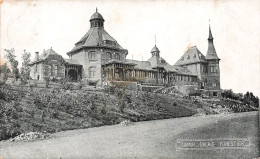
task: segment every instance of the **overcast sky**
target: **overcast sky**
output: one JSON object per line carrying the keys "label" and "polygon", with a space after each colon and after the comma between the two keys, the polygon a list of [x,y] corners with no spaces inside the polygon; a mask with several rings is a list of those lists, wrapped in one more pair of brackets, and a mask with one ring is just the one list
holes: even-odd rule
{"label": "overcast sky", "polygon": [[196,45],[201,52],[206,56],[209,21],[210,18],[211,27],[214,39],[214,44],[218,55],[221,59],[220,63],[221,79],[221,87],[224,89],[232,89],[236,92],[244,93],[251,90],[254,94],[260,95],[260,21],[260,0],[223,0],[208,1],[204,0],[169,1],[171,0],[133,1],[127,0],[123,2],[118,0],[100,1],[89,0],[63,1],[59,0],[53,1],[49,0],[27,1],[9,1],[5,0],[1,5],[1,55],[3,58],[4,49],[15,48],[19,60],[24,49],[32,53],[32,59],[36,51],[40,52],[51,47],[58,53],[67,58],[66,52],[70,51],[74,45],[90,29],[89,20],[91,16],[95,11],[96,7],[105,19],[105,30],[124,48],[129,50],[128,58],[139,60],[146,60],[151,56],[150,52],[154,44],[154,34],[157,38],[157,44],[162,56],[168,63],[173,64],[184,54],[188,47]]}

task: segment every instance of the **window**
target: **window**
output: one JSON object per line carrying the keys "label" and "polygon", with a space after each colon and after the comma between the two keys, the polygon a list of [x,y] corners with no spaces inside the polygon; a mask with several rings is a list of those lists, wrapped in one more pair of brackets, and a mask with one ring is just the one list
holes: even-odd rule
{"label": "window", "polygon": [[182,57],[181,60],[184,60],[184,57]]}
{"label": "window", "polygon": [[217,67],[210,67],[211,72],[217,72]]}
{"label": "window", "polygon": [[54,67],[55,66],[51,65],[51,76],[54,76]]}
{"label": "window", "polygon": [[212,83],[213,88],[214,87],[218,86],[217,85],[216,82]]}
{"label": "window", "polygon": [[196,54],[194,54],[193,56],[194,60],[196,58]]}
{"label": "window", "polygon": [[37,72],[38,70],[38,64],[35,64],[35,70],[33,71]]}
{"label": "window", "polygon": [[190,55],[189,56],[188,54],[187,59],[190,59]]}
{"label": "window", "polygon": [[103,52],[101,55],[102,60],[105,60],[106,58],[106,56]]}
{"label": "window", "polygon": [[89,52],[88,56],[89,60],[96,60],[96,53],[94,52]]}
{"label": "window", "polygon": [[207,73],[207,66],[202,66],[202,72]]}
{"label": "window", "polygon": [[120,56],[117,52],[115,55],[115,60],[120,60]]}
{"label": "window", "polygon": [[56,64],[54,67],[54,76],[57,76],[58,74],[58,66]]}
{"label": "window", "polygon": [[90,67],[89,70],[89,76],[90,78],[94,78],[95,76],[95,70],[96,72],[95,67]]}
{"label": "window", "polygon": [[112,54],[109,52],[107,52],[106,55],[106,59],[110,60],[111,58],[112,60]]}
{"label": "window", "polygon": [[217,92],[213,92],[213,96],[217,96]]}

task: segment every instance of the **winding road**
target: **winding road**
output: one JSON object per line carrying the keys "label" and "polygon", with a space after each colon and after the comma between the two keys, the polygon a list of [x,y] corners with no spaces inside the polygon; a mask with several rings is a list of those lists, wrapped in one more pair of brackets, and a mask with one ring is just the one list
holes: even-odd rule
{"label": "winding road", "polygon": [[[124,125],[116,125],[77,130],[66,131],[52,134],[50,138],[45,140],[26,142],[16,142],[4,141],[0,142],[0,159],[12,159],[49,158],[65,159],[106,158],[163,158],[201,158],[255,158],[259,156],[259,142],[258,138],[259,132],[259,117],[258,112],[241,113],[226,115],[214,115],[190,117],[151,121],[132,123],[128,126]],[[236,148],[219,148],[179,149],[176,145],[177,141],[188,140],[201,140],[206,141],[218,139],[246,139],[250,141],[250,145],[246,147]]]}

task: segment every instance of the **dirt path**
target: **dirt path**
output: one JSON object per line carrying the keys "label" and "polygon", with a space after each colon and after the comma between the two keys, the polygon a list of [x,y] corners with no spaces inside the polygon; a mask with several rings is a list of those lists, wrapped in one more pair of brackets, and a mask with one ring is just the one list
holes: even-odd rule
{"label": "dirt path", "polygon": [[[197,138],[197,139],[237,137],[242,138],[250,137],[253,144],[257,143],[258,137],[256,131],[256,126],[258,123],[258,112],[250,112],[224,116],[222,115],[217,115],[194,117],[190,117],[162,120],[134,123],[129,126],[116,125],[114,126],[107,126],[89,129],[60,132],[52,135],[52,138],[40,141],[26,142],[0,142],[0,158],[6,159],[13,158],[17,159],[42,158],[59,158],[57,159],[76,158],[78,159],[83,158],[194,158],[193,155],[197,155],[197,158],[233,158],[236,152],[242,152],[239,150],[202,150],[198,151],[190,150],[176,150],[176,140],[181,139]],[[255,145],[252,147],[247,149],[242,153],[249,153],[241,157],[251,155],[250,159],[256,155],[258,150]],[[231,123],[231,121],[239,121],[238,124],[232,125],[232,127],[223,127],[223,125]],[[245,129],[241,129],[241,125],[246,126]],[[216,132],[216,128],[223,130]],[[228,133],[230,128],[232,132]]]}

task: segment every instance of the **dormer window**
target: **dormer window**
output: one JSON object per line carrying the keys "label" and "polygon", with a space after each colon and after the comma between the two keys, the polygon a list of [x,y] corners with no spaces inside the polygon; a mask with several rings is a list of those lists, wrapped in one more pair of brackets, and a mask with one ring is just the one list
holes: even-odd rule
{"label": "dormer window", "polygon": [[190,56],[188,54],[187,59],[190,59]]}
{"label": "dormer window", "polygon": [[194,60],[196,58],[196,54],[194,54],[193,56]]}
{"label": "dormer window", "polygon": [[184,57],[182,57],[181,60],[184,60]]}

